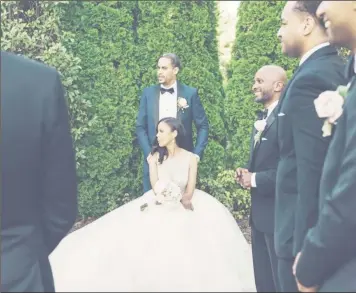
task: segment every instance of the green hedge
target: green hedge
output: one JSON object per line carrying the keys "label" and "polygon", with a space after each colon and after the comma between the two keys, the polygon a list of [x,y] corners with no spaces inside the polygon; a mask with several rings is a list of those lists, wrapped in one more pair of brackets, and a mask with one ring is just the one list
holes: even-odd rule
{"label": "green hedge", "polygon": [[142,74],[142,87],[156,83],[156,60],[159,55],[166,52],[175,52],[181,59],[183,66],[182,70],[179,74],[179,79],[184,83],[197,88],[208,117],[210,125],[209,142],[199,169],[199,179],[206,179],[215,178],[219,166],[224,167],[224,146],[226,133],[223,118],[223,108],[224,94],[222,84],[222,76],[219,70],[219,64],[216,35],[217,18],[216,13],[216,4],[212,1],[164,1],[160,2],[138,1],[138,37],[142,50],[140,55],[142,59],[140,64],[144,70]]}
{"label": "green hedge", "polygon": [[60,73],[62,77],[62,81],[66,91],[66,98],[68,99],[70,108],[70,122],[73,137],[77,143],[76,148],[77,165],[79,166],[85,158],[84,154],[85,150],[81,146],[81,141],[83,137],[88,131],[94,121],[88,114],[91,108],[91,102],[86,100],[79,90],[79,85],[78,76],[81,69],[80,64],[80,59],[67,50],[63,43],[64,38],[69,42],[74,41],[73,36],[70,32],[59,29],[60,12],[58,8],[59,4],[66,5],[66,3],[57,1],[50,2],[46,1],[39,5],[36,1],[1,1],[1,49],[23,55],[47,64],[56,68]]}
{"label": "green hedge", "polygon": [[95,116],[95,122],[85,137],[80,143],[85,150],[86,159],[77,171],[80,179],[79,188],[79,198],[80,214],[84,216],[97,216],[116,207],[130,198],[129,194],[135,186],[135,172],[130,165],[131,154],[134,150],[133,143],[134,139],[133,130],[136,109],[137,82],[140,73],[136,60],[136,52],[132,27],[135,3],[105,2],[99,4],[92,2],[72,1],[69,5],[62,6],[61,28],[73,32],[75,42],[65,42],[66,48],[81,59],[81,70],[78,76],[83,97],[93,103],[90,115]]}
{"label": "green hedge", "polygon": [[143,88],[156,83],[156,59],[162,53],[173,52],[182,58],[183,70],[178,74],[181,81],[198,89],[211,126],[207,150],[200,166],[198,187],[215,196],[231,209],[238,203],[237,218],[247,213],[250,205],[249,193],[238,188],[234,180],[234,168],[247,164],[251,126],[255,118],[256,105],[251,90],[254,74],[261,66],[273,63],[283,66],[290,76],[298,61],[282,56],[277,38],[280,15],[285,2],[273,1],[243,1],[239,8],[236,35],[232,61],[228,69],[228,83],[224,91],[221,74],[219,70],[218,49],[216,37],[217,17],[216,3],[212,1],[93,1],[40,2],[40,15],[35,15],[32,9],[26,9],[25,16],[17,17],[24,10],[14,1],[1,2],[1,40],[3,49],[26,55],[54,66],[62,73],[70,108],[72,131],[77,149],[80,216],[99,216],[142,194],[142,155],[136,139],[134,130],[140,95]]}
{"label": "green hedge", "polygon": [[236,38],[233,53],[232,61],[229,67],[228,74],[228,84],[226,90],[227,99],[225,105],[226,121],[228,128],[228,141],[229,167],[233,168],[245,165],[248,159],[250,135],[253,122],[256,118],[255,112],[259,107],[254,101],[254,96],[251,90],[255,73],[260,68],[265,65],[274,64],[281,66],[286,70],[289,77],[291,76],[298,63],[297,59],[289,59],[281,54],[280,44],[277,37],[280,21],[280,15],[286,2],[274,1],[263,1],[259,2],[249,1],[245,1],[240,4],[238,21],[236,29]]}
{"label": "green hedge", "polygon": [[259,108],[254,101],[254,97],[251,90],[255,73],[260,67],[270,64],[276,64],[282,66],[290,77],[297,64],[297,60],[291,60],[282,55],[279,42],[277,38],[277,32],[279,28],[280,18],[280,14],[286,2],[277,1],[242,1],[238,10],[238,19],[236,27],[236,37],[232,52],[232,59],[227,69],[228,81],[225,90],[226,97],[225,102],[225,122],[227,127],[226,170],[220,174],[224,181],[220,177],[219,184],[223,181],[222,191],[225,192],[224,198],[228,199],[230,205],[234,202],[238,204],[238,217],[248,212],[250,204],[250,197],[249,192],[240,188],[236,188],[236,183],[231,178],[236,168],[245,166],[249,157],[250,138],[252,125],[256,117],[255,111]]}
{"label": "green hedge", "polygon": [[137,196],[142,194],[142,155],[137,143],[134,131],[135,121],[138,109],[139,97],[144,87],[157,83],[155,68],[157,57],[166,52],[174,52],[182,59],[183,69],[179,75],[181,81],[198,88],[211,125],[210,140],[199,173],[201,178],[211,180],[216,176],[218,166],[224,167],[225,126],[223,122],[223,106],[224,96],[218,58],[216,35],[217,20],[215,3],[208,1],[166,1],[158,2],[136,1],[87,2],[73,1],[68,5],[62,6],[61,28],[74,34],[74,42],[64,43],[70,52],[81,59],[81,70],[78,77],[83,97],[92,103],[91,116],[95,121],[80,144],[85,150],[86,159],[78,169],[80,179],[80,211],[82,216],[98,216]]}
{"label": "green hedge", "polygon": [[[68,97],[71,119],[72,131],[77,151],[80,215],[84,217],[100,215],[141,194],[142,190],[142,155],[136,140],[134,129],[140,95],[144,87],[156,83],[156,61],[158,56],[166,52],[174,52],[181,57],[183,68],[179,75],[180,80],[189,85],[197,87],[208,116],[211,127],[208,146],[203,160],[200,166],[198,187],[217,197],[231,209],[236,196],[236,187],[231,170],[225,170],[226,158],[226,126],[224,114],[224,105],[225,97],[219,65],[216,35],[217,17],[216,3],[212,1],[165,1],[159,2],[137,1],[109,1],[85,2],[81,1],[51,2],[22,1],[22,3],[35,3],[34,9],[27,8],[15,1],[1,2],[2,16],[1,38],[3,49],[22,54],[45,62],[55,67],[61,72]],[[37,6],[39,14],[34,14]]]}

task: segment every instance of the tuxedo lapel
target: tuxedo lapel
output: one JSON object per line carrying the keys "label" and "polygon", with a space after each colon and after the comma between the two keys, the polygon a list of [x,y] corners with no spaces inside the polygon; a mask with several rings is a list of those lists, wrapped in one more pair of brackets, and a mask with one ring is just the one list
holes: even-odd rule
{"label": "tuxedo lapel", "polygon": [[264,135],[275,121],[276,119],[278,104],[269,116],[266,122],[266,126],[262,133],[262,135]]}
{"label": "tuxedo lapel", "polygon": [[354,58],[356,57],[352,56],[349,59],[345,69],[345,76],[347,80],[353,79],[351,78],[354,77],[355,74],[354,69]]}
{"label": "tuxedo lapel", "polygon": [[356,73],[354,71],[354,66],[355,58],[353,55],[349,60],[347,65],[346,68],[345,72],[345,76],[347,80],[350,80],[348,85],[349,87],[349,89],[353,87],[355,82],[356,82]]}
{"label": "tuxedo lapel", "polygon": [[283,102],[287,92],[292,82],[297,75],[300,70],[302,66],[299,66],[295,71],[292,77],[288,82],[286,86],[284,88],[281,95],[279,103],[276,108],[279,110],[277,110],[277,114],[279,113]]}
{"label": "tuxedo lapel", "polygon": [[158,123],[159,119],[159,105],[160,91],[160,87],[161,86],[157,85],[154,91],[153,104],[153,112],[155,124],[156,125],[154,125],[156,129],[156,127]]}
{"label": "tuxedo lapel", "polygon": [[320,49],[319,49],[315,52],[300,65],[297,67],[292,77],[285,87],[281,96],[280,101],[278,106],[278,112],[276,113],[280,113],[280,110],[284,101],[284,99],[289,88],[292,82],[301,70],[305,67],[306,67],[309,62],[318,58],[321,56],[328,55],[333,55],[337,54],[337,50],[333,47],[329,45]]}
{"label": "tuxedo lapel", "polygon": [[[266,123],[266,127],[265,128],[262,132],[260,141],[256,143],[255,147],[253,149],[253,153],[258,149],[261,144],[261,141],[264,136],[273,123],[276,121],[276,117],[278,112],[278,104],[272,112],[267,119]],[[254,128],[254,133],[255,135],[256,131]],[[253,148],[253,145],[252,146]]]}
{"label": "tuxedo lapel", "polygon": [[[184,91],[182,86],[180,82],[177,81],[177,102],[180,97],[182,97],[186,99],[186,97],[184,97]],[[179,109],[177,105],[177,119],[182,120],[182,112],[183,114],[182,110]]]}

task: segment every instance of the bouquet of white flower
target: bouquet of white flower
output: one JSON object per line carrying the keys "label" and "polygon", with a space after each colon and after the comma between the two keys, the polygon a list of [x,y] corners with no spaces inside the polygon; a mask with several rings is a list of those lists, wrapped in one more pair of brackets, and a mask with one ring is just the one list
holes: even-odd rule
{"label": "bouquet of white flower", "polygon": [[[158,180],[155,185],[154,188],[155,193],[156,191],[155,204],[169,204],[180,203],[181,198],[182,200],[182,195],[180,187],[175,183],[169,180]],[[147,206],[148,208],[148,203],[145,204],[141,206],[141,210],[144,210]]]}
{"label": "bouquet of white flower", "polygon": [[171,181],[158,180],[156,184],[154,189],[156,192],[157,201],[162,204],[166,202],[174,203],[173,202],[179,203],[182,197],[181,190],[179,186],[173,182]]}

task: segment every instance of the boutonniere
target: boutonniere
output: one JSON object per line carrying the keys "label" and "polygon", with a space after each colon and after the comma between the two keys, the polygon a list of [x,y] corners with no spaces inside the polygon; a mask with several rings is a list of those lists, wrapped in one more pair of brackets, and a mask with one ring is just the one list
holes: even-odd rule
{"label": "boutonniere", "polygon": [[259,142],[261,139],[262,132],[263,132],[266,126],[266,120],[257,120],[254,124],[254,126],[257,131],[257,132],[254,137],[254,146],[256,146],[257,142]]}
{"label": "boutonniere", "polygon": [[337,123],[337,119],[342,115],[343,111],[343,105],[348,92],[350,86],[350,82],[347,86],[339,86],[336,91],[326,91],[320,94],[318,98],[314,100],[314,103],[317,114],[320,118],[326,118],[322,127],[323,137],[330,136],[332,134],[333,126]]}
{"label": "boutonniere", "polygon": [[187,109],[189,106],[186,99],[182,97],[179,97],[177,100],[177,105],[179,110],[183,110],[182,111],[184,114],[184,109]]}

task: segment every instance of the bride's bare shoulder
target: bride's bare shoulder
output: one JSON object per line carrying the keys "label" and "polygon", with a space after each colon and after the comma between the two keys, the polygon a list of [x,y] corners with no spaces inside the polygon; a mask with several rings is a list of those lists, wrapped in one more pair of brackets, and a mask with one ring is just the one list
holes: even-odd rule
{"label": "bride's bare shoulder", "polygon": [[193,164],[193,165],[197,164],[197,158],[195,154],[194,153],[183,149],[184,153],[184,157],[185,155],[186,157],[189,161],[190,166],[191,165]]}
{"label": "bride's bare shoulder", "polygon": [[194,156],[194,153],[191,152],[182,148],[182,154],[185,156],[189,157]]}

